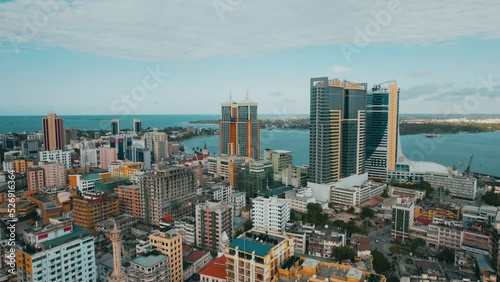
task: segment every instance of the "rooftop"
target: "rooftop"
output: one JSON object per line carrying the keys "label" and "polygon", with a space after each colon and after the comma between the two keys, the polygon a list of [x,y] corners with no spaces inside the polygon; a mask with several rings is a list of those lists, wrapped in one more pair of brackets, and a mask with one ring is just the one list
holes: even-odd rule
{"label": "rooftop", "polygon": [[135,258],[130,261],[130,262],[135,264],[146,268],[150,268],[155,266],[157,265],[168,258],[168,257],[160,253],[153,252],[151,253],[142,255]]}
{"label": "rooftop", "polygon": [[89,230],[76,225],[73,225],[73,230],[71,233],[49,240],[41,243],[41,245],[43,245],[45,249],[52,247],[58,246],[63,244],[68,243],[73,240],[87,236],[89,236]]}
{"label": "rooftop", "polygon": [[192,252],[184,259],[187,262],[195,263],[196,262],[208,254],[210,253],[208,253],[203,251],[197,250]]}
{"label": "rooftop", "polygon": [[84,174],[82,175],[82,179],[86,181],[100,179],[99,173],[93,173],[91,174]]}
{"label": "rooftop", "polygon": [[210,262],[203,270],[201,270],[199,274],[211,277],[213,277],[221,279],[226,279],[226,258],[224,255]]}

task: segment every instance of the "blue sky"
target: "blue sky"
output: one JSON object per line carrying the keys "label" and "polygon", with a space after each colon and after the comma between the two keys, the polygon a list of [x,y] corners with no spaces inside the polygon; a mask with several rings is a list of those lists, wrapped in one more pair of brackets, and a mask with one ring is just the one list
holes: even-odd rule
{"label": "blue sky", "polygon": [[[401,88],[401,113],[500,113],[500,55],[500,21],[497,16],[500,11],[499,1],[471,1],[467,7],[456,7],[453,1],[372,1],[316,1],[314,6],[310,1],[296,0],[267,2],[242,0],[188,1],[78,1],[64,2],[55,0],[35,1],[21,0],[17,1],[0,1],[0,83],[3,100],[0,114],[9,115],[44,114],[52,109],[59,114],[123,114],[122,110],[137,114],[171,114],[216,113],[220,112],[220,102],[227,99],[231,90],[234,100],[244,100],[248,89],[250,97],[259,103],[261,113],[272,114],[309,113],[309,81],[311,77],[325,76],[372,84],[395,79]],[[144,78],[154,84],[141,99],[124,102],[124,97],[144,86]],[[151,69],[169,74],[158,81],[150,78]],[[477,88],[483,94],[480,99],[473,98]],[[492,82],[483,88],[482,81]],[[398,9],[390,9],[391,5],[397,5]],[[360,38],[368,40],[360,45]],[[466,107],[471,100],[475,105]],[[354,51],[350,57],[346,50]]]}

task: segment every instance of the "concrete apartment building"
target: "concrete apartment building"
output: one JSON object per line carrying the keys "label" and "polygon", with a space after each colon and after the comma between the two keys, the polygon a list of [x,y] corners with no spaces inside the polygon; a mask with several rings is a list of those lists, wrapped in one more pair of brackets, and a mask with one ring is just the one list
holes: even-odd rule
{"label": "concrete apartment building", "polygon": [[386,186],[385,184],[373,182],[366,182],[362,184],[349,187],[334,186],[331,190],[331,202],[336,205],[345,206],[350,206],[354,207],[359,206],[363,203],[368,201],[373,198],[382,194]]}
{"label": "concrete apartment building", "polygon": [[28,190],[31,191],[39,191],[43,188],[45,187],[44,182],[44,172],[43,168],[39,167],[32,167],[27,170],[27,174]]}
{"label": "concrete apartment building", "polygon": [[409,238],[411,225],[412,227],[414,223],[414,207],[415,209],[414,203],[409,201],[405,201],[401,198],[398,198],[396,204],[392,208],[392,222],[391,233],[392,237],[397,238],[404,240]]}
{"label": "concrete apartment building", "polygon": [[174,229],[164,232],[155,232],[149,236],[150,244],[153,248],[169,258],[170,274],[170,282],[180,282],[184,281],[183,270],[182,242],[181,234]]}
{"label": "concrete apartment building", "polygon": [[55,221],[51,224],[24,231],[24,237],[26,245],[19,247],[16,252],[17,281],[23,282],[42,281],[62,282],[71,281],[96,281],[97,276],[96,273],[94,238],[90,236],[89,231],[77,226],[73,226],[71,222],[61,222]]}
{"label": "concrete apartment building", "polygon": [[335,248],[341,247],[346,245],[346,232],[338,228],[325,226],[325,228],[317,228],[313,233],[309,235],[309,241],[308,253],[309,255],[327,258],[331,258]]}
{"label": "concrete apartment building", "polygon": [[99,167],[103,169],[108,169],[109,164],[117,161],[117,148],[100,147],[99,160]]}
{"label": "concrete apartment building", "polygon": [[42,162],[39,164],[43,167],[44,171],[45,187],[51,188],[54,187],[62,187],[66,186],[67,181],[66,174],[66,169],[64,165],[64,164],[56,162]]}
{"label": "concrete apartment building", "polygon": [[161,162],[162,159],[166,159],[169,155],[168,150],[168,137],[166,133],[162,132],[148,132],[144,134],[145,138],[145,147],[150,150],[152,154],[152,158],[155,163]]}
{"label": "concrete apartment building", "polygon": [[286,227],[286,223],[290,220],[290,215],[291,205],[289,200],[275,197],[257,197],[252,200],[252,219],[254,228],[261,228],[279,232],[284,232]]}
{"label": "concrete apartment building", "polygon": [[224,246],[231,241],[233,232],[232,230],[233,226],[233,209],[232,205],[225,203],[207,202],[197,204],[195,209],[196,229],[196,245],[204,249],[210,250],[213,252],[223,251],[223,246]]}
{"label": "concrete apartment building", "polygon": [[75,225],[78,225],[84,228],[90,229],[94,228],[95,224],[111,217],[120,215],[120,204],[119,199],[116,195],[102,192],[87,192],[79,196],[73,198],[73,207],[74,211],[73,216]]}
{"label": "concrete apartment building", "polygon": [[426,193],[426,191],[424,190],[420,190],[405,188],[393,186],[389,185],[388,189],[388,193],[390,197],[407,197],[421,200],[425,197]]}
{"label": "concrete apartment building", "polygon": [[432,173],[424,176],[424,180],[426,181],[436,190],[441,187],[446,191],[449,191],[450,196],[462,199],[469,200],[475,200],[478,196],[478,192],[477,179],[470,177],[463,177],[447,174]]}
{"label": "concrete apartment building", "polygon": [[281,181],[282,177],[282,172],[291,168],[292,162],[292,152],[284,150],[278,150],[264,149],[264,160],[271,161],[275,180]]}
{"label": "concrete apartment building", "polygon": [[293,239],[290,237],[280,232],[273,232],[268,230],[255,228],[246,232],[233,240],[226,249],[226,260],[227,282],[251,281],[260,282],[267,282],[276,281],[280,272],[280,268],[293,254]]}
{"label": "concrete apartment building", "polygon": [[65,165],[66,169],[70,169],[72,167],[71,158],[71,152],[69,151],[56,150],[52,151],[40,151],[39,154],[39,161],[42,162],[57,162],[61,163]]}
{"label": "concrete apartment building", "polygon": [[122,185],[115,188],[114,189],[115,194],[117,195],[120,203],[120,209],[121,213],[131,215],[138,218],[144,219],[145,215],[144,206],[144,200],[141,187],[138,185]]}
{"label": "concrete apartment building", "polygon": [[175,221],[175,229],[181,234],[183,243],[189,245],[195,245],[196,243],[196,234],[197,236],[196,229],[196,221],[195,217],[183,217],[183,218],[176,220]]}
{"label": "concrete apartment building", "polygon": [[128,282],[141,282],[146,281],[150,282],[163,281],[171,281],[170,270],[169,257],[165,255],[158,252],[152,252],[135,257],[130,261],[130,265],[128,268]]}
{"label": "concrete apartment building", "polygon": [[197,179],[194,171],[183,166],[168,166],[158,165],[153,171],[141,175],[139,180],[144,199],[145,223],[159,226],[160,219],[171,214],[175,218],[192,215],[194,207],[193,203],[195,199],[197,186],[196,183]]}

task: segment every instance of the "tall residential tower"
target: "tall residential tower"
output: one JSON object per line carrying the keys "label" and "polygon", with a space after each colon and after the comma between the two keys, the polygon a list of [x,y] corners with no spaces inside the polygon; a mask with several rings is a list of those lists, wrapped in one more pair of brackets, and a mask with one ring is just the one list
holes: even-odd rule
{"label": "tall residential tower", "polygon": [[48,116],[43,118],[42,120],[44,147],[46,151],[63,150],[66,141],[65,136],[64,124],[63,119],[59,117],[54,113],[49,113]]}
{"label": "tall residential tower", "polygon": [[367,84],[342,81],[338,79],[330,80],[326,77],[311,78],[310,91],[310,169],[309,176],[311,182],[324,184],[337,181],[341,178],[365,173],[365,153],[366,101]]}
{"label": "tall residential tower", "polygon": [[247,99],[238,103],[231,99],[221,104],[221,119],[219,123],[220,155],[229,155],[249,157],[255,159],[260,159],[260,123],[258,119],[257,108],[257,103],[251,100],[247,98]]}

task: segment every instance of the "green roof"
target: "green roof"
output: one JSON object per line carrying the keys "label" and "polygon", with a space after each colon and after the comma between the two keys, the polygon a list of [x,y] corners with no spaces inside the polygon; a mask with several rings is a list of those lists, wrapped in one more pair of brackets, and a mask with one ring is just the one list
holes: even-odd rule
{"label": "green roof", "polygon": [[166,255],[160,254],[156,255],[151,253],[147,256],[143,255],[139,256],[130,261],[130,262],[141,266],[146,268],[150,268],[158,264],[168,258]]}
{"label": "green roof", "polygon": [[492,268],[490,264],[487,256],[479,254],[477,254],[475,255],[478,267],[481,272],[485,271],[494,272],[495,272]]}
{"label": "green roof", "polygon": [[63,244],[67,243],[77,238],[86,236],[90,234],[89,230],[83,228],[75,225],[73,227],[73,231],[70,233],[66,235],[61,236],[41,243],[46,249],[50,247],[48,246],[54,247]]}
{"label": "green roof", "polygon": [[284,188],[269,190],[262,190],[258,192],[257,191],[257,195],[268,196],[277,196],[285,193],[289,191],[293,190],[293,187],[284,187]]}
{"label": "green roof", "polygon": [[83,180],[91,180],[100,179],[99,173],[94,173],[92,174],[86,174],[82,175]]}
{"label": "green roof", "polygon": [[262,257],[266,256],[271,251],[272,247],[271,245],[267,244],[260,243],[252,240],[249,240],[241,238],[236,238],[230,243],[229,248],[234,248],[238,247],[239,250],[250,254],[255,251],[255,255]]}

